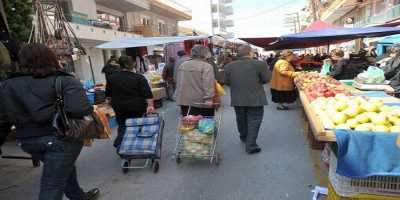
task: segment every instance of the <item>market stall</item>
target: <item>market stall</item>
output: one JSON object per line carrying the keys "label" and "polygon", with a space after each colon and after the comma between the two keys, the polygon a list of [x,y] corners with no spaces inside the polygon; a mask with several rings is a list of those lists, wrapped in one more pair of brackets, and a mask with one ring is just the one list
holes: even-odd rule
{"label": "market stall", "polygon": [[[385,91],[390,91],[391,87],[387,83],[381,69],[370,67],[353,80],[338,81],[328,76],[315,72],[303,73],[296,77],[295,81],[304,111],[304,124],[311,148],[323,150],[322,158],[329,166],[328,200],[342,199],[400,199],[400,172],[399,168],[400,152],[400,100],[387,94]],[[321,30],[305,32],[282,36],[274,41],[270,38],[242,39],[252,44],[270,50],[307,48],[335,44],[360,38],[381,37],[400,33],[400,28],[384,27],[369,27],[367,28],[328,28]]]}
{"label": "market stall", "polygon": [[[167,97],[166,82],[162,78],[163,69],[168,63],[168,57],[177,57],[177,51],[182,50],[186,51],[188,55],[192,46],[200,42],[203,46],[208,44],[208,36],[175,36],[173,37],[154,37],[132,38],[125,38],[118,40],[101,44],[97,46],[97,48],[104,49],[126,49],[127,55],[136,58],[139,67],[135,70],[138,72],[144,74],[151,86],[156,107],[162,107],[162,100]],[[148,49],[153,49],[156,47],[163,49],[163,51],[160,55],[161,59],[153,58],[149,59],[148,56],[154,52]]]}

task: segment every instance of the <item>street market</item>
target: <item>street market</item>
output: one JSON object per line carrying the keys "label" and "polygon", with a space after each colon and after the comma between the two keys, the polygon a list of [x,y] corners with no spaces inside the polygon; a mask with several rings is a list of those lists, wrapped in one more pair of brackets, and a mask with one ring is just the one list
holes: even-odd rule
{"label": "street market", "polygon": [[[195,12],[202,18],[207,11],[193,0],[152,0],[140,2],[99,0],[90,0],[84,3],[76,0],[60,1],[22,0],[18,2],[0,0],[0,177],[0,199],[9,200],[37,199],[42,200],[93,200],[97,199],[184,200],[262,200],[292,199],[297,200],[400,200],[400,1],[388,0],[354,1],[350,0],[308,1],[264,4],[260,1],[248,2],[237,0],[211,0],[206,7],[211,9],[210,23],[205,23],[209,31],[202,29]],[[278,31],[282,24],[264,28],[242,22],[259,15],[268,19],[281,8],[297,11],[279,16],[294,32]],[[252,14],[259,4],[268,8],[252,15],[245,12],[233,19],[228,18],[243,9]],[[15,16],[24,15],[27,19],[24,23],[16,21]],[[241,25],[238,30],[231,30],[235,21]],[[189,22],[193,28],[187,28],[183,22]],[[362,12],[365,19],[361,20],[357,12]]]}

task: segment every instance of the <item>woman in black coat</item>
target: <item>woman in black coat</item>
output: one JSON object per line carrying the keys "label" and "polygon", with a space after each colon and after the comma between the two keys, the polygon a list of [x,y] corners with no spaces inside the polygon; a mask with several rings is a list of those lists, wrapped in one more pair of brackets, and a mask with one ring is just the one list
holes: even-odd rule
{"label": "woman in black coat", "polygon": [[44,164],[39,197],[39,200],[62,200],[64,193],[69,199],[78,200],[92,200],[97,198],[99,194],[99,189],[94,189],[86,193],[81,189],[78,183],[75,163],[83,147],[83,142],[77,141],[67,141],[59,140],[55,135],[56,130],[52,125],[55,109],[56,94],[55,89],[55,79],[58,77],[62,82],[65,110],[68,115],[73,118],[82,118],[92,112],[92,108],[89,104],[84,90],[80,82],[71,75],[61,72],[61,68],[56,56],[49,48],[41,44],[28,44],[20,51],[19,56],[21,71],[20,73],[16,73],[2,83],[0,90],[0,135],[6,135],[9,131],[9,124],[15,125],[16,129],[16,136],[23,150],[32,155],[33,159],[41,160]]}
{"label": "woman in black coat", "polygon": [[122,141],[124,135],[125,129],[125,123],[126,119],[131,118],[138,118],[142,116],[147,113],[152,113],[155,111],[153,101],[153,95],[150,87],[148,82],[144,76],[140,74],[133,72],[135,64],[130,57],[126,56],[121,56],[119,60],[121,71],[112,74],[109,78],[106,89],[106,96],[111,100],[111,104],[116,114],[116,118],[118,125],[118,135],[114,142],[114,146],[117,148],[119,147]]}

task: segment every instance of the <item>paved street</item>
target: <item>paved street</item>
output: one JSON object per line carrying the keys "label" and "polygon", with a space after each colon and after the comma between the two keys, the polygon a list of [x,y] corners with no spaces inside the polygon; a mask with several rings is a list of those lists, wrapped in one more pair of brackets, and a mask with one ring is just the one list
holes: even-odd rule
{"label": "paved street", "polygon": [[[175,136],[178,112],[177,106],[169,102],[164,108],[167,123],[164,134],[163,158],[161,164],[160,172],[154,175],[150,169],[130,171],[127,175],[122,174],[120,167],[120,162],[113,149],[111,141],[97,141],[94,147],[85,149],[78,160],[77,165],[80,182],[84,188],[99,187],[102,193],[101,200],[236,200],[277,200],[281,199],[304,200],[311,199],[310,186],[317,182],[309,152],[302,130],[302,123],[300,117],[299,109],[285,112],[277,112],[274,105],[269,105],[266,109],[264,121],[261,131],[259,142],[263,149],[261,154],[248,156],[244,151],[244,145],[238,140],[233,109],[226,105],[222,110],[223,114],[222,134],[219,141],[218,150],[224,157],[219,167],[200,162],[187,162],[177,165],[172,158],[172,154],[175,144]],[[6,160],[2,159],[0,163],[0,200],[26,200],[35,199],[38,191],[41,168],[32,168],[31,163],[27,161]],[[4,153],[16,153],[16,148],[11,143],[4,148]],[[223,102],[228,103],[227,98]]]}

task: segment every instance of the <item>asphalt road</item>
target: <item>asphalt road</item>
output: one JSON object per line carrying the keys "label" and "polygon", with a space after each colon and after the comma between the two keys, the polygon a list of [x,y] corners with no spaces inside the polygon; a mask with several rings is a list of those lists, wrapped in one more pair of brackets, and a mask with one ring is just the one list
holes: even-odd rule
{"label": "asphalt road", "polygon": [[[255,155],[247,155],[244,150],[244,145],[239,142],[233,109],[227,105],[221,110],[223,115],[221,134],[219,138],[218,150],[222,155],[223,159],[220,166],[210,165],[206,162],[184,162],[179,165],[172,158],[175,145],[175,140],[178,112],[177,106],[172,103],[167,103],[162,110],[166,119],[166,126],[164,132],[163,156],[159,173],[154,175],[150,169],[133,170],[126,174],[121,173],[120,160],[116,155],[111,141],[96,141],[94,147],[85,148],[77,162],[78,174],[81,185],[86,189],[94,187],[100,187],[102,194],[100,200],[258,200],[278,200],[282,199],[299,200],[311,200],[311,186],[318,182],[314,172],[314,167],[303,132],[299,108],[289,111],[277,111],[273,104],[267,106],[258,144],[262,147],[262,153]],[[0,159],[0,200],[25,200],[36,199],[38,191],[41,168],[32,168],[30,161],[20,160],[8,160]],[[9,143],[3,148],[4,154],[20,154],[18,148]],[[224,105],[229,103],[228,97],[224,99]]]}

